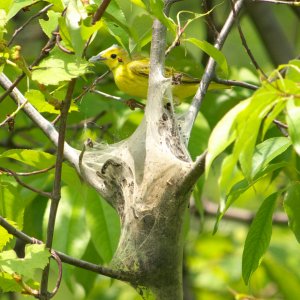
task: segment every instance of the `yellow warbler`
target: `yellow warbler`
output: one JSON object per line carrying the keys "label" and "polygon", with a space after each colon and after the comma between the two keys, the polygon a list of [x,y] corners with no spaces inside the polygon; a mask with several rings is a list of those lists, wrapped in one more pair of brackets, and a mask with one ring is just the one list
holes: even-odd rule
{"label": "yellow warbler", "polygon": [[[136,59],[131,59],[126,51],[117,45],[114,45],[109,48],[90,58],[90,62],[102,61],[106,64],[113,74],[115,83],[120,90],[129,95],[134,97],[145,98],[147,97],[148,82],[149,76],[149,59],[145,58],[134,60]],[[166,67],[164,76],[172,78],[172,93],[176,104],[179,104],[181,100],[192,96],[196,93],[200,80],[182,72],[176,70],[170,67]],[[212,82],[209,87],[209,90],[216,89],[226,89],[228,86]]]}

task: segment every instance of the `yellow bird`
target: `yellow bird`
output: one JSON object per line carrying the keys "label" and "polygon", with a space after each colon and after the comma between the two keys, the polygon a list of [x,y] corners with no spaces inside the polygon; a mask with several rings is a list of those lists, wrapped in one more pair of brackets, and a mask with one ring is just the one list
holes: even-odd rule
{"label": "yellow bird", "polygon": [[[90,58],[89,61],[92,62],[103,61],[108,67],[113,74],[115,83],[120,90],[131,96],[146,99],[147,95],[149,74],[149,59],[145,58],[139,59],[137,60],[131,59],[126,51],[117,45],[114,45],[109,48]],[[200,80],[182,72],[176,70],[170,67],[166,67],[164,76],[172,78],[172,93],[176,104],[178,104],[184,99],[195,95],[199,85]],[[218,89],[225,89],[230,87],[225,85],[212,82],[209,87],[209,90]]]}

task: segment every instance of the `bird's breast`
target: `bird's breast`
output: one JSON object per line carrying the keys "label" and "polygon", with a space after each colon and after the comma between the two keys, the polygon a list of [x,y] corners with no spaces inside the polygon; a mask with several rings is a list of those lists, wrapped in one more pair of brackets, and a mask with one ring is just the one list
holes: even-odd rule
{"label": "bird's breast", "polygon": [[148,82],[148,78],[134,73],[125,66],[127,65],[122,65],[114,70],[113,73],[115,82],[118,88],[125,93],[131,96],[145,99],[147,96]]}

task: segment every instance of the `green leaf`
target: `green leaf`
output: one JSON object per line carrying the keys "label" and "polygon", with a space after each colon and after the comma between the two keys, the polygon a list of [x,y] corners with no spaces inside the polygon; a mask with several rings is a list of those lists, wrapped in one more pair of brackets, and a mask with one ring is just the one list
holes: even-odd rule
{"label": "green leaf", "polygon": [[12,275],[15,273],[28,278],[33,278],[36,269],[44,269],[49,262],[50,253],[48,249],[45,249],[45,245],[37,244],[32,245],[25,245],[25,257],[21,259],[17,257],[16,253],[12,250],[5,251],[0,254],[0,270],[9,274]]}
{"label": "green leaf", "polygon": [[52,3],[53,5],[52,9],[55,11],[59,11],[58,12],[62,13],[65,8],[65,7],[64,3],[67,1],[61,0],[44,0],[48,2],[48,3]]}
{"label": "green leaf", "polygon": [[39,1],[40,0],[14,0],[12,3],[11,7],[9,9],[7,16],[7,21],[9,20],[16,15],[19,11],[25,7],[29,6]]}
{"label": "green leaf", "polygon": [[1,177],[3,176],[0,176],[0,215],[6,218],[15,222],[18,226],[18,228],[22,229],[23,227],[23,219],[24,211],[26,203],[24,203],[24,202],[17,187],[12,184],[8,182],[3,182],[2,178]]}
{"label": "green leaf", "polygon": [[212,45],[206,41],[201,41],[195,38],[187,38],[189,39],[184,39],[184,41],[187,41],[193,44],[199,48],[204,52],[213,58],[219,66],[222,71],[223,74],[221,75],[227,78],[229,73],[229,69],[228,66],[227,61],[224,55],[221,51],[217,49]]}
{"label": "green leaf", "polygon": [[[63,186],[61,190],[61,198],[58,212],[57,213],[55,230],[56,234],[54,240],[53,247],[69,254],[74,257],[81,258],[85,252],[90,240],[90,234],[87,227],[86,220],[86,213],[83,205],[84,191],[81,182],[67,186]],[[44,228],[47,228],[50,205],[48,205],[44,218]]]}
{"label": "green leaf", "polygon": [[43,31],[47,36],[49,38],[53,37],[52,36],[52,32],[57,28],[58,24],[58,18],[59,18],[61,14],[57,12],[51,10],[47,12],[48,20],[39,19],[39,22],[41,27]]}
{"label": "green leaf", "polygon": [[290,60],[288,66],[289,66],[286,73],[286,79],[289,79],[297,83],[299,83],[300,81],[300,60]]}
{"label": "green leaf", "polygon": [[92,240],[97,251],[100,256],[104,262],[109,262],[114,254],[119,239],[120,231],[120,227],[119,218],[114,209],[103,200],[99,196],[95,191],[88,187],[87,188],[86,200],[85,202],[87,223],[91,232]]}
{"label": "green leaf", "polygon": [[13,149],[4,152],[0,155],[0,159],[8,158],[16,160],[30,166],[40,169],[49,167],[55,163],[55,156],[45,152],[36,150],[22,149]]}
{"label": "green leaf", "polygon": [[22,286],[16,282],[16,281],[12,275],[2,272],[0,272],[0,293],[15,292],[19,292],[19,294],[22,290]]}
{"label": "green leaf", "polygon": [[[13,149],[5,152],[0,155],[0,159],[8,158],[16,160],[30,166],[34,167],[39,170],[40,169],[47,168],[55,164],[56,158],[54,155],[41,151],[36,150],[22,149]],[[62,180],[69,185],[79,189],[81,188],[80,180],[75,170],[71,167],[65,163],[63,163],[62,176]]]}
{"label": "green leaf", "polygon": [[291,144],[291,142],[288,138],[284,137],[275,137],[266,140],[258,145],[256,147],[252,160],[252,171],[251,175],[253,179],[257,174],[259,172],[267,166],[269,162],[270,162],[276,157],[283,153],[286,149],[288,149]]}
{"label": "green leaf", "polygon": [[0,227],[0,251],[2,251],[4,247],[13,237],[13,236],[6,231],[3,227]]}
{"label": "green leaf", "polygon": [[282,299],[287,300],[293,300],[298,299],[300,293],[299,276],[298,272],[291,270],[288,265],[284,265],[284,262],[280,261],[276,259],[271,255],[267,255],[263,262],[263,266],[272,282],[278,286],[280,294],[283,295]]}
{"label": "green leaf", "polygon": [[80,22],[86,18],[87,16],[86,12],[81,1],[71,0],[70,0],[68,4],[68,5],[65,16],[65,20],[67,28],[71,41],[72,46],[75,52],[76,56],[81,57],[85,46],[85,42],[82,38],[81,33],[81,27]]}
{"label": "green leaf", "polygon": [[284,201],[284,208],[287,214],[289,221],[289,226],[293,232],[298,242],[300,243],[300,213],[299,209],[300,199],[300,184],[299,182],[295,182],[290,186],[289,187],[285,196]]}
{"label": "green leaf", "polygon": [[272,231],[272,218],[273,214],[276,204],[277,196],[277,192],[267,197],[262,204],[259,209],[251,225],[248,233],[246,239],[243,252],[242,265],[242,272],[243,278],[245,283],[248,284],[251,276],[253,272],[257,269],[260,264],[262,257],[268,248],[270,242]]}
{"label": "green leaf", "polygon": [[46,100],[43,93],[38,90],[28,90],[25,94],[25,96],[32,105],[41,113],[45,112],[49,113],[58,114],[60,113],[60,110],[55,109],[54,106],[50,105]]}
{"label": "green leaf", "polygon": [[[0,227],[0,252],[2,251],[4,247],[13,237],[13,235],[9,234],[6,229],[1,226]],[[11,225],[16,226],[16,223],[12,221],[6,220],[7,221],[11,224]],[[1,284],[0,286],[1,288]]]}
{"label": "green leaf", "polygon": [[105,27],[107,30],[116,40],[123,48],[128,50],[129,38],[128,34],[123,28],[116,24],[111,22],[106,22]]}
{"label": "green leaf", "polygon": [[250,99],[241,102],[230,110],[219,122],[213,130],[209,139],[208,144],[208,150],[206,158],[206,176],[207,176],[213,161],[218,155],[222,152],[234,141],[236,137],[235,124],[235,120],[238,114],[246,108],[250,104]]}
{"label": "green leaf", "polygon": [[300,106],[297,106],[294,99],[289,99],[287,102],[286,111],[287,109],[287,113],[286,120],[287,118],[288,131],[294,148],[298,155],[300,155]]}
{"label": "green leaf", "polygon": [[166,16],[163,11],[164,7],[164,1],[162,0],[150,0],[150,7],[152,12],[156,18],[170,30],[171,30],[173,34],[176,34],[176,29],[177,27],[174,21]]}
{"label": "green leaf", "polygon": [[49,57],[45,58],[38,66],[33,68],[32,75],[32,79],[35,80],[41,84],[48,85],[57,85],[63,81],[69,81],[74,78],[81,76],[87,73],[89,64],[84,60],[60,51],[59,49],[55,48],[51,53]]}

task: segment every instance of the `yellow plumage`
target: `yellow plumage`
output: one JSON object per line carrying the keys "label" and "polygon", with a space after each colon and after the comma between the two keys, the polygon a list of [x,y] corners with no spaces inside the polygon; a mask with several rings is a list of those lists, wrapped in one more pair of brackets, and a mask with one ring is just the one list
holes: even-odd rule
{"label": "yellow plumage", "polygon": [[[149,59],[144,58],[142,59],[131,60],[127,52],[117,45],[113,45],[113,46],[101,52],[98,55],[91,57],[90,62],[102,61],[106,64],[113,74],[115,82],[118,88],[125,93],[133,97],[146,98],[147,94],[149,74]],[[186,98],[193,96],[196,92],[198,88],[200,80],[182,72],[177,71],[169,67],[165,67],[165,77],[172,77],[172,93],[177,102],[181,101]],[[228,86],[212,82],[209,87],[209,89],[226,89]]]}

